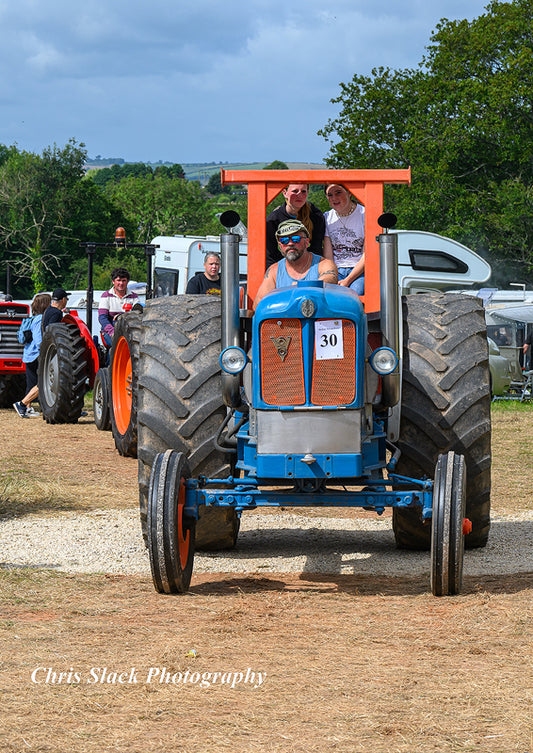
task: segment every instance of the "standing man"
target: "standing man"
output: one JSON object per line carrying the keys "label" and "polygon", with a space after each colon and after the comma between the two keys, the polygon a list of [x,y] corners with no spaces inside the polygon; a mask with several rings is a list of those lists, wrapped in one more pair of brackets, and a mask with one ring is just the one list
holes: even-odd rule
{"label": "standing man", "polygon": [[525,336],[523,346],[522,345],[523,353],[523,358],[524,368],[526,365],[526,355],[529,347],[528,369],[533,371],[533,328],[529,326],[529,333]]}
{"label": "standing man", "polygon": [[107,348],[111,347],[112,339],[114,332],[114,321],[117,316],[125,311],[130,310],[139,300],[138,296],[133,292],[128,292],[128,284],[130,277],[128,270],[122,267],[117,267],[111,271],[112,286],[109,290],[104,292],[100,299],[98,311],[98,318],[102,331],[102,336]]}
{"label": "standing man", "polygon": [[275,234],[279,249],[283,258],[269,267],[254,300],[254,310],[261,299],[276,288],[291,286],[302,280],[321,280],[335,285],[338,280],[338,273],[336,265],[332,260],[312,253],[308,250],[310,239],[305,226],[297,220],[290,220],[280,224]]}
{"label": "standing man", "polygon": [[50,306],[44,311],[41,324],[43,334],[49,324],[61,322],[63,315],[63,311],[67,305],[69,293],[68,293],[62,288],[57,288],[53,292]]}
{"label": "standing man", "polygon": [[203,294],[221,296],[221,291],[220,272],[221,260],[218,253],[207,253],[204,258],[204,272],[197,272],[188,282],[186,289],[186,294]]}

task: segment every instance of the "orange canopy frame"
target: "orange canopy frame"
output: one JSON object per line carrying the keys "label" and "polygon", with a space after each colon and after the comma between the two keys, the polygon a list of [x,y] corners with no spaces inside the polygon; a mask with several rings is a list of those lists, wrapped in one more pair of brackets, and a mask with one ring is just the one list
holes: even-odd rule
{"label": "orange canopy frame", "polygon": [[265,274],[266,242],[266,206],[290,183],[322,184],[333,183],[341,183],[365,206],[365,294],[362,298],[366,313],[380,312],[380,297],[379,246],[375,237],[382,231],[377,221],[383,210],[383,185],[388,184],[411,184],[411,169],[367,170],[348,169],[342,170],[320,169],[281,170],[234,170],[221,168],[221,184],[248,184],[248,276],[247,281],[249,297],[253,300]]}

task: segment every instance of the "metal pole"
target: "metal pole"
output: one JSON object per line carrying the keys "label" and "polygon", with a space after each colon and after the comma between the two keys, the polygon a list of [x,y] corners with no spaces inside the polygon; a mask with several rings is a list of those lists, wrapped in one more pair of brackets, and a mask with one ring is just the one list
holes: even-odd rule
{"label": "metal pole", "polygon": [[391,348],[396,354],[399,360],[398,365],[392,374],[382,377],[382,406],[387,407],[392,407],[400,401],[400,371],[399,366],[401,355],[399,351],[400,346],[399,325],[400,304],[398,284],[398,268],[397,235],[393,233],[383,233],[378,236],[380,254],[381,318],[381,327],[383,338],[383,345]]}
{"label": "metal pole", "polygon": [[153,296],[152,280],[153,274],[153,258],[155,254],[156,245],[149,244],[145,246],[145,251],[147,262],[147,275],[146,296],[146,300],[150,300]]}
{"label": "metal pole", "polygon": [[[239,346],[239,236],[231,233],[220,235],[222,259],[221,281],[222,315],[222,325],[221,333],[222,349],[231,346]],[[229,407],[237,408],[241,405],[240,388],[240,375],[232,375],[222,372],[222,391],[225,404]]]}
{"label": "metal pole", "polygon": [[95,252],[95,244],[88,244],[86,248],[88,259],[88,279],[86,303],[87,309],[86,324],[91,336],[92,334],[92,320],[93,298],[94,289],[93,288],[93,256]]}
{"label": "metal pole", "polygon": [[6,262],[6,293],[7,295],[11,295],[11,278],[10,265],[10,261]]}

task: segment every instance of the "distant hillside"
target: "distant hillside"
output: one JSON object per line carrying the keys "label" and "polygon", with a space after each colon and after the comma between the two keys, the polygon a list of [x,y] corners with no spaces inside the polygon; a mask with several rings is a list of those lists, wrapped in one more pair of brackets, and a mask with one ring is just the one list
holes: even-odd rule
{"label": "distant hillside", "polygon": [[202,185],[206,184],[214,173],[219,174],[222,167],[229,169],[262,169],[268,163],[264,162],[254,163],[220,163],[181,163],[188,180],[198,180]]}
{"label": "distant hillside", "polygon": [[[263,169],[270,162],[241,163],[219,162],[217,163],[213,162],[209,163],[180,163],[188,180],[197,180],[204,186],[212,175],[220,172],[221,167],[228,169]],[[103,158],[99,156],[93,159],[89,158],[86,163],[87,170],[109,167],[114,164],[124,165],[128,164],[123,158]],[[305,168],[318,169],[326,166],[314,163],[293,163],[287,162],[289,169],[301,169]],[[154,168],[161,165],[169,166],[175,163],[159,161],[155,163],[145,163]]]}

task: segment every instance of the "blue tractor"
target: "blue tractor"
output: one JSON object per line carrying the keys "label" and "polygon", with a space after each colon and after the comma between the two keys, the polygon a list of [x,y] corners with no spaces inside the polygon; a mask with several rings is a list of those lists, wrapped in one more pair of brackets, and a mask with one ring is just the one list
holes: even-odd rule
{"label": "blue tractor", "polygon": [[368,316],[359,297],[348,288],[310,281],[275,290],[260,301],[253,316],[239,308],[238,234],[222,235],[222,302],[209,296],[179,296],[148,301],[143,318],[139,363],[139,467],[141,520],[156,590],[162,593],[184,593],[190,585],[195,547],[230,548],[236,544],[241,513],[261,507],[356,507],[381,513],[392,507],[394,533],[398,547],[431,549],[431,591],[438,596],[461,592],[464,545],[483,546],[487,541],[490,518],[490,395],[487,346],[482,305],[473,297],[442,293],[411,295],[402,300],[398,289],[396,235],[388,231],[394,216],[381,215],[379,241],[380,316]]}

